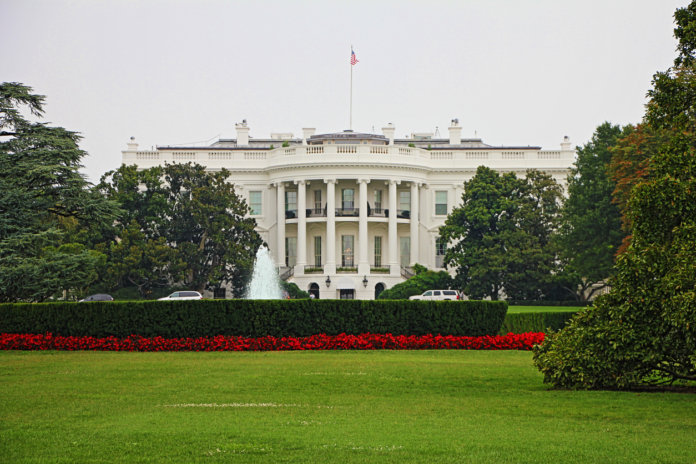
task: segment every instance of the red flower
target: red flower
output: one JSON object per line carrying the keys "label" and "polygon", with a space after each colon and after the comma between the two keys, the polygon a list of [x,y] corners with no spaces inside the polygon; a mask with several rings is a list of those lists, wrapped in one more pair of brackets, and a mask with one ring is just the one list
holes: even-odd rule
{"label": "red flower", "polygon": [[369,334],[352,335],[342,334],[334,336],[319,334],[306,337],[283,337],[279,339],[272,336],[253,338],[233,336],[223,336],[175,339],[166,339],[161,337],[145,338],[134,334],[125,338],[107,337],[103,338],[62,336],[55,336],[50,333],[44,334],[10,334],[2,333],[0,337],[0,350],[90,350],[113,351],[266,351],[289,350],[365,350],[388,349],[396,350],[431,349],[517,350],[531,350],[535,344],[541,344],[544,339],[544,333],[508,334],[504,336],[491,336],[473,337],[429,334],[420,336],[415,335]]}

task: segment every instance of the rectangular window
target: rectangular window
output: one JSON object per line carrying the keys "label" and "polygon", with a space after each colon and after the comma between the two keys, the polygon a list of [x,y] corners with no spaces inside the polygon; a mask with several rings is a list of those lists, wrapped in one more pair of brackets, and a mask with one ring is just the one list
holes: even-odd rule
{"label": "rectangular window", "polygon": [[382,208],[382,190],[375,190],[374,195],[374,205],[375,209],[377,212],[381,212]]}
{"label": "rectangular window", "polygon": [[382,237],[380,236],[375,236],[374,239],[374,266],[377,267],[381,267],[382,265]]}
{"label": "rectangular window", "polygon": [[447,201],[447,191],[435,191],[435,215],[447,215],[447,208],[448,210]]}
{"label": "rectangular window", "polygon": [[354,236],[350,235],[344,235],[341,237],[342,251],[342,267],[354,267]]}
{"label": "rectangular window", "polygon": [[354,209],[354,189],[342,189],[342,209],[346,210],[350,210]]}
{"label": "rectangular window", "polygon": [[411,203],[411,198],[410,191],[401,191],[400,190],[398,200],[399,198],[399,204],[398,209],[401,211],[410,211]]}
{"label": "rectangular window", "polygon": [[297,244],[297,237],[285,237],[285,246],[286,254],[285,258],[286,266],[291,267],[296,266]]}
{"label": "rectangular window", "polygon": [[314,193],[314,209],[317,214],[322,212],[322,191],[320,190],[315,190]]}
{"label": "rectangular window", "polygon": [[249,191],[249,198],[250,214],[255,216],[262,215],[262,191]]}
{"label": "rectangular window", "polygon": [[285,210],[288,211],[296,211],[297,209],[297,192],[295,191],[287,191],[286,193],[285,191],[286,202],[286,206]]}
{"label": "rectangular window", "polygon": [[317,267],[321,267],[322,265],[322,240],[321,236],[315,236],[314,239],[314,266]]}
{"label": "rectangular window", "polygon": [[400,263],[402,267],[407,267],[410,263],[410,237],[399,237],[400,251]]}
{"label": "rectangular window", "polygon": [[446,252],[446,243],[443,239],[437,238],[435,243],[436,253],[435,259],[436,263],[435,263],[437,268],[444,268],[444,256]]}

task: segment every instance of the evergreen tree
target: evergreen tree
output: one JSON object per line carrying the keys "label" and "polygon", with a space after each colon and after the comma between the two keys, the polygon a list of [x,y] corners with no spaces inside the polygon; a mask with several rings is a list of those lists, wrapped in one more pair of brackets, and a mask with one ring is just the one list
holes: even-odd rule
{"label": "evergreen tree", "polygon": [[79,294],[97,278],[97,271],[104,258],[80,242],[77,233],[68,233],[90,228],[107,228],[115,219],[119,211],[115,204],[106,200],[94,190],[79,172],[81,159],[87,154],[77,146],[80,139],[78,134],[65,129],[27,120],[21,115],[20,108],[24,107],[35,117],[42,117],[44,97],[33,94],[31,88],[18,83],[2,83],[0,87],[0,301],[42,301],[53,296]]}
{"label": "evergreen tree", "polygon": [[561,225],[558,236],[559,250],[563,265],[563,273],[568,279],[567,290],[582,300],[589,299],[598,291],[606,287],[609,278],[613,272],[614,260],[623,236],[619,208],[612,200],[612,194],[616,187],[609,174],[613,150],[624,133],[621,127],[605,122],[596,129],[591,141],[578,149],[576,161],[568,178],[568,196],[563,207],[561,217]]}

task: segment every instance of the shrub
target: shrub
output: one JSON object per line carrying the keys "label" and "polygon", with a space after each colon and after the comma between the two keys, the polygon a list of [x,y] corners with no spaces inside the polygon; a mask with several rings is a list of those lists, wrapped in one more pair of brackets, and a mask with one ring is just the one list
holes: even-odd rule
{"label": "shrub", "polygon": [[576,313],[574,312],[531,312],[527,313],[507,313],[501,329],[500,334],[515,333],[519,334],[530,332],[542,332],[557,331],[563,328]]}
{"label": "shrub", "polygon": [[454,283],[450,275],[445,271],[441,271],[437,272],[429,270],[424,270],[421,265],[421,269],[414,267],[417,273],[416,275],[382,292],[378,297],[379,300],[395,299],[407,299],[413,295],[418,295],[430,289],[451,289]]}
{"label": "shrub", "polygon": [[506,303],[485,301],[394,301],[318,300],[305,299],[301,300],[230,300],[99,302],[83,303],[63,302],[36,304],[0,304],[0,333],[51,333],[64,336],[123,337],[135,334],[145,337],[161,336],[167,338],[206,337],[220,335],[253,337],[272,336],[308,336],[322,333],[327,335],[373,333],[391,333],[397,335],[420,335],[431,334],[477,336],[498,334],[508,309]]}

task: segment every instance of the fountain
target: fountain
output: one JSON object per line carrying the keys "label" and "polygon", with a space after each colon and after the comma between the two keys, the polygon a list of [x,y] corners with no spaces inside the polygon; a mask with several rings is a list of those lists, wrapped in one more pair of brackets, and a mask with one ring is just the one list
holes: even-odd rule
{"label": "fountain", "polygon": [[282,299],[283,295],[277,270],[270,253],[267,247],[262,245],[258,250],[256,255],[252,277],[247,289],[245,299]]}

